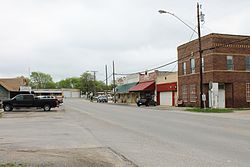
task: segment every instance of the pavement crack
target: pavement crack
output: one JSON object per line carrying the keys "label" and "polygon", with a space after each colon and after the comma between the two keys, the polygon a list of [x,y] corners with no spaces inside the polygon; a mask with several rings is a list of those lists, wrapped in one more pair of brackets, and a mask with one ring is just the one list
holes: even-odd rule
{"label": "pavement crack", "polygon": [[140,167],[132,161],[127,158],[122,154],[116,151],[110,147],[107,147],[107,149],[111,151],[113,154],[117,156],[125,162],[129,164],[128,165],[135,167]]}

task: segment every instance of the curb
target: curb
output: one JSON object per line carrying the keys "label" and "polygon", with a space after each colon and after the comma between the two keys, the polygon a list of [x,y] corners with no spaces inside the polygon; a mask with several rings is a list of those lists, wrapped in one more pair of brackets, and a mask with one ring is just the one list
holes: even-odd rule
{"label": "curb", "polygon": [[3,116],[4,112],[1,108],[0,111],[0,118]]}
{"label": "curb", "polygon": [[[169,110],[167,111],[171,110],[180,111],[185,111],[186,108],[184,107],[179,107],[163,106],[151,106],[147,107],[143,106],[142,108],[148,109],[163,110]],[[137,106],[136,104],[122,103],[106,103],[110,105],[126,106],[133,107],[137,107]]]}

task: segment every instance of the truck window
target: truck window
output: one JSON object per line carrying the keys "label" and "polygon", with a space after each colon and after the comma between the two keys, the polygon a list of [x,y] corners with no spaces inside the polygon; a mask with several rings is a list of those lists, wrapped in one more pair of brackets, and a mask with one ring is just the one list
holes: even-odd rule
{"label": "truck window", "polygon": [[31,95],[25,95],[24,97],[23,95],[23,100],[29,100],[29,101],[33,100],[33,96]]}
{"label": "truck window", "polygon": [[23,100],[23,96],[21,95],[19,95],[14,98],[18,101],[22,101]]}

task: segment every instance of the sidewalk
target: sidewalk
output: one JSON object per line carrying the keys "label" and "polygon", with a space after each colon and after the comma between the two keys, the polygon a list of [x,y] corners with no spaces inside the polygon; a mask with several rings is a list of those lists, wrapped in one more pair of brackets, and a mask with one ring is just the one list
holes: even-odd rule
{"label": "sidewalk", "polygon": [[[248,110],[239,110],[235,109],[235,111],[231,113],[211,113],[197,112],[193,112],[185,111],[185,110],[190,107],[182,107],[164,106],[150,106],[148,107],[144,106],[139,107],[145,109],[146,109],[166,111],[176,112],[181,113],[197,115],[209,116],[216,117],[224,118],[237,119],[245,120],[250,121],[250,109]],[[126,106],[137,107],[137,105],[136,104],[120,103],[115,103],[111,102],[107,104],[114,105],[119,105]]]}
{"label": "sidewalk", "polygon": [[[174,111],[172,110],[177,111],[186,111],[184,110],[188,108],[186,107],[182,107],[166,106],[162,106],[158,105],[156,106],[147,106],[149,107],[144,106],[140,106],[140,108],[150,109],[161,110],[170,110]],[[116,103],[110,102],[107,104],[114,105],[120,105],[124,106],[139,107],[135,104],[137,103]]]}

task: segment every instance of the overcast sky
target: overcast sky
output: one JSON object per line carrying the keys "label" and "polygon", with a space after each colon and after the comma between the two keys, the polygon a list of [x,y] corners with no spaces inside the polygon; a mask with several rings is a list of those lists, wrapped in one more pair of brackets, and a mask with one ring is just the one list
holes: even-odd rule
{"label": "overcast sky", "polygon": [[[196,25],[196,5],[197,1],[193,0],[79,0],[0,0],[0,77],[14,77],[22,75],[27,76],[29,71],[39,71],[51,74],[55,81],[69,77],[78,76],[88,70],[97,70],[97,80],[105,80],[105,64],[108,65],[109,74],[111,73],[112,61],[115,61],[117,73],[130,73],[144,70],[161,65],[174,60],[177,58],[177,46],[189,41],[193,32],[171,15],[161,15],[156,11],[163,9],[172,12],[193,27]],[[205,15],[205,23],[202,28],[202,35],[213,33],[224,33],[250,35],[249,25],[250,5],[250,0],[205,0],[200,2],[202,5],[202,10]],[[172,65],[159,70],[177,70],[176,65]],[[193,39],[197,37],[196,34]]]}

